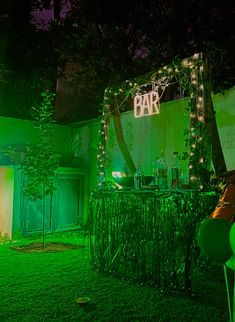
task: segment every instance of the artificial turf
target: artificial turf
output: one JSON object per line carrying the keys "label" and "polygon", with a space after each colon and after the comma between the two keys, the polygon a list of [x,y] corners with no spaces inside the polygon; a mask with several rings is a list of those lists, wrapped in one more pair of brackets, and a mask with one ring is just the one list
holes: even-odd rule
{"label": "artificial turf", "polygon": [[[24,253],[11,249],[11,246],[26,244],[38,240],[26,239],[15,242],[5,242],[0,245],[0,322],[10,321],[19,322],[28,321],[32,322],[45,321],[181,321],[213,321],[220,322],[229,320],[226,293],[222,267],[203,264],[201,269],[197,269],[193,279],[193,289],[195,296],[191,297],[180,294],[165,293],[156,288],[132,283],[96,272],[90,264],[88,238],[80,231],[70,233],[63,233],[47,236],[46,241],[71,243],[86,246],[81,248],[60,252]],[[90,297],[90,302],[86,304],[78,304],[75,300],[79,297]],[[229,284],[232,290],[233,277],[232,271],[229,271]]]}

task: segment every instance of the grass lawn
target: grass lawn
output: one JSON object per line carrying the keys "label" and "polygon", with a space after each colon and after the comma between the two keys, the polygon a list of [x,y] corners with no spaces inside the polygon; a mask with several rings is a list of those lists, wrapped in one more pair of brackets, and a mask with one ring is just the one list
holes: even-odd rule
{"label": "grass lawn", "polygon": [[[95,271],[89,263],[89,249],[88,242],[83,233],[79,232],[59,233],[46,237],[46,241],[67,242],[75,244],[86,244],[83,248],[54,253],[23,253],[10,249],[10,245],[17,245],[17,243],[0,243],[0,321],[28,321],[32,322],[45,321],[200,321],[215,322],[229,321],[225,286],[222,267],[210,265],[205,272],[198,270],[195,274],[193,281],[193,287],[196,297],[190,297],[174,294],[163,294],[159,289],[129,283],[123,280],[104,275]],[[87,296],[91,299],[88,304],[78,304],[75,300],[81,296]],[[232,290],[233,273],[229,270],[229,284]],[[25,243],[32,242],[32,239],[25,239]],[[22,241],[17,242],[22,244]]]}

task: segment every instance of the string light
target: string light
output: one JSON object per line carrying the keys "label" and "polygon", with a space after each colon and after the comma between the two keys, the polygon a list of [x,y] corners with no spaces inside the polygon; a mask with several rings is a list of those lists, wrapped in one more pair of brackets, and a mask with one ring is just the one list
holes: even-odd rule
{"label": "string light", "polygon": [[181,64],[182,64],[182,66],[186,68],[187,66],[188,68],[188,60],[186,59],[184,60],[183,60]]}
{"label": "string light", "polygon": [[[198,149],[200,149],[201,145],[197,146],[196,142],[202,143],[203,139],[203,125],[198,124],[204,122],[204,86],[202,82],[202,75],[198,74],[203,72],[204,68],[203,64],[197,60],[202,57],[200,54],[196,53],[190,59],[186,59],[181,62],[181,66],[191,70],[190,71],[186,71],[189,78],[189,86],[191,83],[192,92],[191,90],[190,97],[196,100],[196,106],[194,100],[191,102],[192,106],[191,111],[189,115],[191,120],[191,125],[195,125],[190,128],[191,141],[189,154],[191,158],[191,162],[188,168],[192,171],[195,167],[194,173],[191,173],[190,180],[200,182],[195,174],[195,173],[199,173],[200,166],[205,162],[204,156],[198,157]],[[111,114],[110,109],[110,100],[120,94],[121,96],[124,91],[121,87],[113,91],[109,88],[105,89],[104,94],[104,109],[102,115],[103,116],[100,130],[99,130],[101,145],[99,145],[97,156],[98,165],[97,172],[100,177],[101,183],[98,185],[101,186],[105,180],[105,162],[106,148],[108,128],[107,120]],[[146,84],[140,85],[136,82],[128,80],[125,81],[128,87],[132,87],[133,93],[137,92],[141,96],[152,85],[153,89],[160,87],[165,89],[170,84],[169,77],[170,73],[174,72],[175,74],[180,72],[177,67],[164,66],[153,74],[151,78],[151,82]],[[196,112],[192,109],[196,107],[197,111]],[[128,96],[127,94],[122,104]],[[160,78],[161,73],[164,77]],[[200,78],[200,84],[198,83]],[[118,108],[120,108],[120,104]]]}
{"label": "string light", "polygon": [[203,102],[203,97],[201,96],[198,97],[198,102],[201,103]]}
{"label": "string light", "polygon": [[191,70],[194,66],[195,65],[191,62],[190,63],[189,61],[188,66]]}
{"label": "string light", "polygon": [[203,122],[204,120],[204,115],[203,117],[202,115],[198,117],[198,121]]}

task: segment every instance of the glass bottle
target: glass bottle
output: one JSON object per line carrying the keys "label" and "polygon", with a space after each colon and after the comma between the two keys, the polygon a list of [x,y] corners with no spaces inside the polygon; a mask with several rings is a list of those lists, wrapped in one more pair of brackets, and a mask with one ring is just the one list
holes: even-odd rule
{"label": "glass bottle", "polygon": [[153,185],[157,186],[158,184],[158,163],[159,157],[157,156],[153,162],[152,164],[153,168]]}
{"label": "glass bottle", "polygon": [[140,164],[139,166],[138,164],[137,169],[134,175],[134,188],[137,190],[141,190],[142,186],[144,186],[144,174],[142,170]]}
{"label": "glass bottle", "polygon": [[189,179],[188,162],[188,154],[190,153],[186,152],[184,152],[182,153],[181,162],[181,182],[182,188],[187,188],[189,183]]}
{"label": "glass bottle", "polygon": [[164,157],[164,153],[165,152],[161,151],[160,157],[157,161],[157,166],[158,182],[158,186],[160,190],[168,189],[167,176],[167,172],[168,168],[167,163]]}
{"label": "glass bottle", "polygon": [[177,189],[181,188],[181,167],[180,158],[178,152],[175,152],[173,153],[172,162],[171,172],[172,176],[172,185],[171,183],[172,189]]}

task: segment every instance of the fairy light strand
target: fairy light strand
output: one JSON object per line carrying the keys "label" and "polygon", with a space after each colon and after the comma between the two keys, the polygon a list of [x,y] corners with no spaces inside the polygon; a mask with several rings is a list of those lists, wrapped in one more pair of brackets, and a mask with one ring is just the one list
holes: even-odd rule
{"label": "fairy light strand", "polygon": [[[203,80],[204,67],[202,63],[203,59],[202,54],[195,54],[190,58],[184,59],[178,66],[164,66],[150,76],[151,81],[140,84],[135,80],[126,80],[123,85],[113,90],[114,89],[106,88],[104,95],[104,101],[99,134],[99,142],[97,152],[97,175],[98,187],[103,188],[105,185],[105,170],[106,148],[108,137],[108,126],[110,115],[110,107],[115,96],[122,100],[113,111],[115,111],[121,108],[127,100],[128,96],[127,94],[132,95],[137,93],[144,94],[150,86],[153,89],[162,89],[161,96],[163,95],[165,88],[178,82],[181,87],[181,76],[188,83],[189,89],[189,95],[191,99],[190,123],[189,136],[189,177],[191,183],[200,183],[200,187],[202,187],[200,180],[200,170],[204,165],[207,159],[205,155],[203,155],[204,131],[205,125],[204,87]],[[173,80],[176,76],[177,81]]]}

